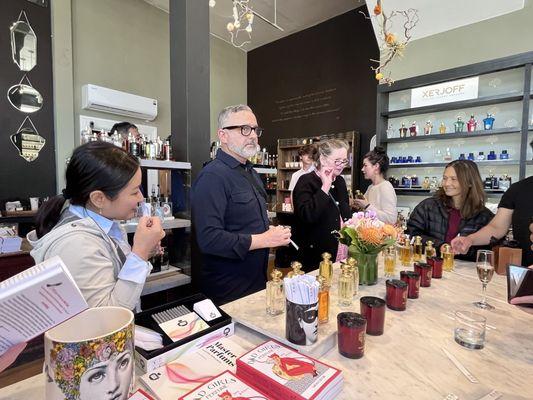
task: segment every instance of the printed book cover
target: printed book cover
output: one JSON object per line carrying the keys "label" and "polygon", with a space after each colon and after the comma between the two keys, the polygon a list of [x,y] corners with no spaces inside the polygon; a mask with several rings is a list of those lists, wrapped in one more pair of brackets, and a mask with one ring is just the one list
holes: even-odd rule
{"label": "printed book cover", "polygon": [[312,358],[299,353],[273,340],[264,343],[237,359],[237,376],[248,382],[252,383],[255,387],[274,398],[314,399],[331,398],[329,394],[337,392],[342,386],[342,371],[327,365]]}
{"label": "printed book cover", "polygon": [[180,397],[179,400],[270,400],[270,398],[261,393],[247,384],[231,372],[230,371],[226,371],[198,387],[184,396]]}
{"label": "printed book cover", "polygon": [[155,370],[140,377],[142,384],[147,387],[154,396],[161,400],[174,400],[213,378],[222,372],[228,370],[235,373],[237,358],[247,351],[230,338],[221,338],[214,340],[197,351],[192,353],[187,354]]}

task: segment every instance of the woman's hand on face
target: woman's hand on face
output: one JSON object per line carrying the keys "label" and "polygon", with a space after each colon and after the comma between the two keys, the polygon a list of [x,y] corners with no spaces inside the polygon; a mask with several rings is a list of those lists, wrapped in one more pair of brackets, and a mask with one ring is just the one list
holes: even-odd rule
{"label": "woman's hand on face", "polygon": [[132,251],[144,260],[148,260],[156,247],[158,247],[161,240],[166,234],[162,228],[161,221],[158,217],[142,217],[139,221],[133,240],[134,242]]}
{"label": "woman's hand on face", "polygon": [[328,193],[330,189],[334,179],[335,179],[333,175],[333,169],[331,168],[325,168],[317,171],[318,175],[320,178],[322,182],[322,190],[327,193]]}

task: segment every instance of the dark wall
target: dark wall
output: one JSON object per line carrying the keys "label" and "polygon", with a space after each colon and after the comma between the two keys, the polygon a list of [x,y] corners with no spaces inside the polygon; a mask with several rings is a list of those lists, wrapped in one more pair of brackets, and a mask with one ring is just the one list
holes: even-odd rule
{"label": "dark wall", "polygon": [[248,102],[257,116],[260,125],[265,128],[265,135],[259,139],[261,146],[266,146],[270,152],[275,152],[278,138],[303,137],[356,130],[361,133],[361,152],[367,153],[370,139],[375,132],[376,110],[376,81],[370,67],[370,60],[379,58],[379,51],[371,24],[356,9],[342,15],[249,52],[248,57]]}
{"label": "dark wall", "polygon": [[[56,190],[55,166],[52,67],[51,42],[51,29],[50,8],[36,5],[24,0],[2,0],[0,7],[0,160],[0,206],[3,210],[3,205],[6,200],[22,199],[27,202],[29,197],[40,197],[54,194]],[[7,92],[10,87],[19,83],[24,74],[13,61],[11,55],[10,32],[9,28],[17,19],[21,10],[25,10],[30,23],[37,37],[37,65],[30,71],[26,73],[33,87],[39,91],[43,97],[44,103],[40,111],[30,114],[26,114],[19,111],[10,104],[7,98]],[[41,151],[39,156],[34,162],[28,162],[18,155],[18,151],[11,142],[10,136],[15,133],[27,115],[29,115],[39,134],[47,140],[45,146]]]}

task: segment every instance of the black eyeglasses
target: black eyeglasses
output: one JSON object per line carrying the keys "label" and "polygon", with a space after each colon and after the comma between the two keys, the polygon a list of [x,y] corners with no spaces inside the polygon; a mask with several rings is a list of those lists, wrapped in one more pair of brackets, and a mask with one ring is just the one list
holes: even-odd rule
{"label": "black eyeglasses", "polygon": [[240,128],[240,133],[244,136],[249,136],[253,130],[255,132],[257,136],[257,137],[261,137],[262,133],[263,133],[264,129],[259,127],[254,127],[247,125],[237,125],[233,126],[228,126],[221,129],[235,129]]}

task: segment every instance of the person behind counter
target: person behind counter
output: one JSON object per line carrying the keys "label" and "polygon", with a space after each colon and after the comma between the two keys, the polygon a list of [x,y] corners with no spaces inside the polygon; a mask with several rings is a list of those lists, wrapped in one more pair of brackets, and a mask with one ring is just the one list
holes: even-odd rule
{"label": "person behind counter", "polygon": [[398,216],[397,207],[397,197],[394,189],[391,183],[384,178],[389,165],[389,159],[385,151],[382,147],[376,147],[364,156],[362,170],[364,177],[372,182],[365,193],[365,199],[354,199],[353,202],[358,209],[368,211],[372,210],[377,213],[377,218],[383,222],[390,224],[396,224]]}
{"label": "person behind counter", "polygon": [[300,247],[296,257],[303,265],[303,269],[307,272],[318,267],[323,252],[328,252],[336,258],[339,246],[337,237],[332,232],[340,229],[343,222],[352,216],[346,184],[344,180],[340,175],[348,162],[347,156],[349,147],[345,140],[330,139],[319,143],[315,156],[316,168],[314,172],[301,176],[296,185],[292,194],[295,213],[295,220],[293,226],[294,241]]}
{"label": "person behind counter", "polygon": [[[412,236],[421,236],[423,241],[432,240],[437,250],[445,243],[450,243],[457,235],[464,236],[477,231],[489,223],[493,215],[485,206],[485,193],[477,165],[471,160],[455,160],[446,165],[443,175],[442,185],[433,197],[425,199],[417,205],[411,214],[407,223],[407,232]],[[476,252],[474,248],[462,258],[474,261]]]}
{"label": "person behind counter", "polygon": [[217,132],[221,145],[214,160],[208,163],[201,171],[193,185],[191,198],[193,223],[196,230],[196,237],[203,259],[200,284],[203,293],[217,303],[221,304],[234,300],[265,288],[269,248],[283,246],[289,244],[291,234],[289,229],[281,226],[273,227],[269,226],[266,204],[266,192],[258,175],[248,160],[258,152],[258,139],[264,130],[258,126],[256,117],[250,108],[245,105],[228,106],[219,113]]}
{"label": "person behind counter", "polygon": [[153,267],[147,261],[164,236],[160,220],[156,218],[144,217],[140,218],[133,240],[133,249],[127,242],[125,233],[116,220],[126,220],[135,217],[138,202],[144,200],[140,190],[141,172],[137,158],[110,143],[98,141],[85,144],[75,149],[66,170],[66,188],[61,195],[53,197],[40,208],[36,217],[36,229],[26,236],[33,247],[31,254],[37,263],[56,255],[61,257],[90,307],[113,305],[133,309],[138,302],[147,276]]}
{"label": "person behind counter", "polygon": [[294,173],[292,174],[288,190],[293,191],[296,184],[301,176],[315,170],[314,162],[314,158],[317,151],[316,146],[312,144],[308,144],[301,147],[298,151],[299,158],[302,163],[302,168]]}

